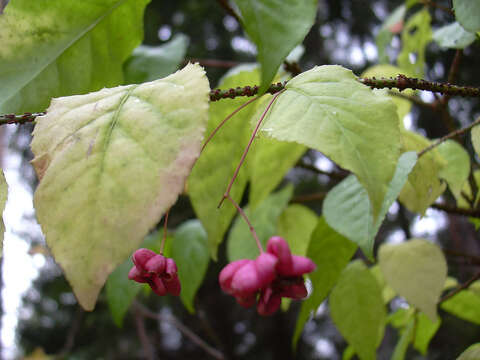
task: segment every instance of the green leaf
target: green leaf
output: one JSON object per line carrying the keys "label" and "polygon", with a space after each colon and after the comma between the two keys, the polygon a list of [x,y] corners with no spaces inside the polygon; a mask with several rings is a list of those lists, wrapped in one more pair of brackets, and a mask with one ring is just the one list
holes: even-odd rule
{"label": "green leaf", "polygon": [[389,314],[388,318],[387,319],[387,324],[391,324],[394,328],[400,329],[406,326],[411,319],[413,318],[415,311],[414,309],[410,307],[411,308],[401,308],[397,309],[394,313]]}
{"label": "green leaf", "polygon": [[169,42],[159,46],[150,46],[142,45],[136,48],[132,55],[124,65],[125,81],[127,84],[140,83],[155,80],[166,76],[176,71],[184,58],[186,53],[189,41],[188,37],[182,34],[178,34],[172,38]]}
{"label": "green leaf", "polygon": [[[218,246],[223,240],[224,235],[236,213],[234,206],[226,200],[220,210],[217,207],[238,164],[252,131],[250,127],[250,118],[256,109],[252,104],[235,115],[212,139],[203,151],[195,165],[188,180],[188,193],[196,214],[207,232],[211,258],[216,259]],[[247,100],[236,98],[211,103],[207,131],[210,135],[220,122]],[[221,88],[227,88],[255,84],[258,80],[258,72],[251,68],[239,67],[228,73],[220,84]],[[248,171],[241,169],[231,190],[230,196],[239,204],[247,183]]]}
{"label": "green leaf", "polygon": [[381,290],[374,277],[363,263],[359,260],[353,262],[343,271],[337,284],[331,293],[329,302],[332,318],[341,333],[353,348],[361,360],[368,360],[376,358],[376,349],[380,343],[383,337],[386,315],[385,307],[382,299]]}
{"label": "green leaf", "polygon": [[471,139],[473,147],[476,153],[476,154],[480,156],[480,126],[474,126],[471,130]]}
{"label": "green leaf", "polygon": [[325,299],[337,281],[342,271],[348,263],[354,254],[357,246],[346,238],[339,234],[329,227],[324,218],[321,217],[311,236],[310,243],[307,252],[307,256],[317,265],[317,269],[309,275],[312,284],[313,290],[309,297],[302,302],[301,309],[297,319],[293,340],[293,345],[295,346],[302,332],[303,327],[313,311],[315,311]]}
{"label": "green leaf", "polygon": [[403,23],[406,12],[406,7],[403,3],[395,9],[387,18],[382,25],[379,32],[376,37],[376,41],[378,53],[379,61],[380,64],[389,63],[389,59],[386,52],[386,48],[390,43],[395,33],[398,33],[403,27]]}
{"label": "green leaf", "polygon": [[480,297],[476,293],[472,291],[467,289],[461,291],[457,294],[449,299],[441,303],[441,308],[446,311],[464,320],[471,322],[475,324],[480,325]]}
{"label": "green leaf", "polygon": [[288,82],[285,91],[279,96],[264,120],[262,132],[278,140],[293,141],[306,145],[321,152],[342,167],[352,171],[366,189],[372,204],[374,217],[378,216],[386,193],[388,184],[393,176],[400,152],[400,129],[395,106],[388,96],[375,92],[358,82],[354,74],[349,70],[336,65],[316,67],[299,75]]}
{"label": "green leaf", "polygon": [[248,166],[250,178],[250,184],[249,203],[252,208],[256,207],[260,203],[273,191],[306,150],[306,146],[291,142],[284,142],[264,137],[256,139],[252,148],[252,153],[249,157]]}
{"label": "green leaf", "polygon": [[[132,303],[142,288],[150,288],[145,284],[141,284],[128,279],[128,274],[133,265],[132,259],[128,258],[113,271],[108,278],[105,285],[107,302],[114,322],[118,327],[122,327],[123,319]],[[147,236],[140,246],[142,248],[147,248],[158,253],[159,251],[161,240],[163,236],[163,232],[156,232]],[[166,238],[166,243],[170,243],[170,238]]]}
{"label": "green leaf", "polygon": [[460,193],[465,183],[468,179],[470,172],[470,158],[465,148],[455,141],[451,140],[447,140],[438,146],[437,150],[440,156],[446,161],[446,165],[439,171],[438,176],[446,181],[453,194],[460,197]]}
{"label": "green leaf", "polygon": [[418,77],[423,78],[425,62],[425,50],[432,38],[432,33],[430,24],[431,20],[428,9],[424,8],[419,11],[408,20],[402,32],[402,49],[398,57],[398,64],[400,68],[405,69],[408,73]]}
{"label": "green leaf", "polygon": [[446,25],[434,31],[433,36],[433,40],[438,43],[441,47],[446,48],[462,49],[468,46],[475,41],[476,37],[474,33],[466,31],[457,21],[448,25]]}
{"label": "green leaf", "polygon": [[468,347],[457,359],[458,360],[476,360],[480,359],[480,343],[476,343]]}
{"label": "green leaf", "polygon": [[278,219],[278,235],[285,239],[289,245],[293,254],[305,256],[308,248],[313,230],[317,227],[318,217],[311,209],[299,204],[291,204],[281,214]]}
{"label": "green leaf", "polygon": [[447,266],[446,261],[440,248],[432,243],[422,239],[414,239],[398,245],[386,244],[382,245],[379,250],[379,265],[387,282],[399,295],[404,297],[413,306],[424,312],[431,320],[435,322],[437,318],[437,303],[442,292],[447,276]]}
{"label": "green leaf", "polygon": [[40,181],[34,199],[37,217],[46,236],[46,240],[56,260],[63,269],[81,305],[88,310],[92,310],[99,292],[109,274],[131,254],[151,228],[156,225],[164,212],[174,204],[199,153],[208,115],[209,83],[201,66],[189,64],[182,70],[166,78],[149,83],[104,89],[99,92],[53,100],[46,116],[38,117],[31,146],[36,158],[32,161]]}
{"label": "green leaf", "polygon": [[5,209],[6,204],[8,195],[8,187],[4,174],[3,170],[1,170],[0,173],[0,214],[2,214],[2,216],[0,216],[0,258],[3,254],[3,244],[5,229],[5,225],[3,219],[3,213]]}
{"label": "green leaf", "polygon": [[0,69],[0,113],[44,111],[51,98],[61,96],[84,93],[118,85],[123,82],[122,64],[130,55],[133,49],[140,44],[143,37],[143,15],[144,9],[149,0],[103,0],[92,2],[69,0],[50,0],[47,4],[43,2],[24,0],[11,0],[7,6],[4,13],[0,18],[0,61],[3,65]]}
{"label": "green leaf", "polygon": [[[423,215],[428,207],[445,191],[446,185],[439,180],[440,173],[447,163],[440,154],[437,149],[433,149],[422,156],[417,162],[414,168],[409,175],[408,179],[399,196],[400,201],[412,212],[416,212]],[[405,151],[420,151],[430,145],[430,141],[421,135],[410,131],[403,131],[402,133]]]}
{"label": "green leaf", "polygon": [[480,31],[480,0],[453,0],[453,6],[456,18],[459,23],[468,31],[472,32],[476,32]]}
{"label": "green leaf", "polygon": [[323,210],[325,218],[330,226],[340,233],[359,245],[367,257],[373,258],[373,249],[374,239],[388,210],[397,197],[405,183],[408,175],[415,164],[417,157],[415,152],[403,153],[399,160],[395,173],[389,185],[378,217],[376,221],[373,220],[372,212],[370,202],[366,191],[353,175],[349,176],[328,192],[323,204]]}
{"label": "green leaf", "polygon": [[394,351],[391,358],[393,360],[404,360],[409,345],[412,341],[414,336],[415,328],[415,322],[412,318],[403,331],[399,340],[395,347]]}
{"label": "green leaf", "polygon": [[[280,191],[272,194],[268,197],[256,208],[252,211],[247,207],[243,210],[252,224],[263,247],[265,248],[267,242],[270,237],[276,235],[278,218],[287,205],[293,193],[293,186],[289,185]],[[239,214],[234,222],[233,226],[228,238],[227,247],[227,256],[230,262],[240,259],[255,259],[259,254],[259,250],[246,222]]]}
{"label": "green leaf", "polygon": [[174,238],[171,245],[171,253],[172,257],[176,262],[178,269],[178,275],[182,288],[180,297],[185,306],[190,313],[194,313],[194,298],[196,293],[202,282],[208,267],[209,261],[209,255],[207,235],[199,220],[191,220],[184,223],[176,230]]}
{"label": "green leaf", "polygon": [[432,322],[426,315],[420,312],[421,313],[417,313],[417,321],[415,331],[415,336],[413,345],[422,355],[426,356],[429,344],[434,335],[435,335],[441,324],[441,319],[439,316],[436,322]]}
{"label": "green leaf", "polygon": [[259,90],[259,94],[264,93],[269,86],[281,64],[287,56],[297,45],[301,43],[314,23],[317,6],[317,0],[234,0],[240,10],[242,17],[242,25],[246,32],[257,47],[258,54],[257,59],[261,66],[261,85]]}
{"label": "green leaf", "polygon": [[355,351],[353,347],[350,344],[344,351],[342,355],[342,360],[348,360],[352,359],[355,355]]}
{"label": "green leaf", "polygon": [[377,264],[369,268],[371,272],[374,275],[378,283],[382,290],[382,296],[385,304],[388,304],[396,295],[395,291],[387,284],[384,277],[378,264]]}
{"label": "green leaf", "polygon": [[[369,68],[360,76],[365,77],[377,77],[375,78],[384,77],[395,77],[400,74],[404,74],[405,76],[405,71],[395,66],[387,64],[381,65],[376,65]],[[411,106],[411,102],[398,96],[393,95],[389,95],[397,107],[397,114],[401,124],[403,124],[403,118],[410,112]],[[410,95],[415,95],[415,90],[407,89],[402,91],[403,94]],[[395,89],[389,90],[393,92],[399,93],[399,91]],[[379,91],[385,91],[383,90],[376,90]],[[403,125],[400,126],[403,127]]]}

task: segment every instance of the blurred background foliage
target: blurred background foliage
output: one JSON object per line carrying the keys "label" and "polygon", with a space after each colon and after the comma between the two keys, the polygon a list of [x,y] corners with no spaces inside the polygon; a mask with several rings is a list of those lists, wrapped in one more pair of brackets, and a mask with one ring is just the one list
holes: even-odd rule
{"label": "blurred background foliage", "polygon": [[[130,309],[120,329],[113,323],[103,292],[93,313],[85,313],[79,308],[69,286],[51,258],[47,256],[47,261],[24,298],[20,311],[17,339],[21,352],[28,354],[54,354],[51,358],[80,359],[143,359],[148,358],[171,359],[208,359],[213,358],[169,322],[148,318],[137,305]],[[295,302],[288,311],[266,318],[260,318],[253,309],[244,309],[236,305],[233,298],[222,294],[217,281],[218,273],[226,262],[224,244],[219,250],[219,261],[210,263],[206,277],[195,299],[196,314],[189,314],[177,298],[151,296],[142,292],[137,301],[166,317],[173,316],[207,342],[224,353],[227,359],[339,359],[347,345],[332,323],[327,306],[322,305],[312,321],[307,323],[295,354],[290,345],[299,306]],[[200,61],[206,68],[211,85],[215,87],[222,75],[234,64],[255,61],[255,49],[245,36],[237,21],[215,1],[180,0],[176,1],[152,0],[145,11],[145,48],[138,49],[125,66],[127,83],[145,81],[151,71],[159,77],[174,71],[171,62]],[[320,0],[315,24],[304,41],[305,52],[299,61],[300,68],[305,71],[315,65],[339,64],[351,69],[358,75],[378,61],[375,38],[387,16],[404,1]],[[480,328],[475,325],[442,312],[442,326],[432,341],[426,358],[413,351],[405,357],[411,359],[452,359],[480,337]],[[465,218],[431,211],[429,217],[434,223],[428,236],[465,253],[479,253],[479,245],[474,228]],[[302,195],[328,191],[337,181],[298,165],[289,173],[288,180],[295,183],[295,194],[300,201]],[[380,239],[397,236],[408,238],[415,234],[417,217],[398,205],[388,216],[378,235]],[[431,42],[427,48],[425,79],[445,82],[456,50],[445,50]],[[431,138],[439,137],[447,133],[441,113],[414,106],[409,119],[414,129]],[[480,86],[480,50],[477,42],[464,50],[457,79],[458,84]],[[28,146],[31,126],[20,126],[11,136],[9,147],[23,156],[22,174],[34,190],[36,180],[29,164],[31,156]],[[455,98],[449,102],[449,109],[463,126],[480,113],[479,100]],[[187,198],[182,196],[171,212],[169,227],[173,229],[195,215]],[[388,327],[378,354],[379,359],[389,359],[399,337],[394,327]],[[470,265],[452,260],[448,270],[461,281],[469,278],[476,269]],[[429,7],[433,27],[452,22],[452,15],[435,7]],[[387,50],[388,59],[394,60],[400,51],[400,36],[395,34]],[[311,164],[318,160],[319,155],[308,151],[302,163]],[[319,214],[321,210],[321,199],[304,203]],[[33,249],[44,244],[42,238],[33,238],[26,233]],[[145,351],[144,336],[149,339],[150,351]],[[450,1],[437,0],[437,4],[450,7]],[[168,46],[158,54],[151,47]],[[142,67],[151,69],[142,73]],[[403,306],[400,301],[393,306]],[[415,12],[418,6],[408,11]]]}

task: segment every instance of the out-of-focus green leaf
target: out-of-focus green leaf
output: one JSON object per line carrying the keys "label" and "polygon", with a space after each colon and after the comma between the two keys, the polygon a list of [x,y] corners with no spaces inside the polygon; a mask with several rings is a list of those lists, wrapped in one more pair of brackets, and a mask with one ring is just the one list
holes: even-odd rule
{"label": "out-of-focus green leaf", "polygon": [[383,299],[386,304],[390,302],[396,295],[395,291],[387,284],[379,266],[377,264],[369,268],[372,273],[375,277],[378,283],[382,290],[382,295]]}
{"label": "out-of-focus green leaf", "polygon": [[58,0],[43,1],[13,0],[8,3],[4,13],[0,18],[0,98],[0,113],[7,113],[44,111],[52,97],[56,97],[84,93],[118,85],[123,82],[122,64],[130,55],[133,49],[140,44],[143,37],[143,18],[144,8],[150,0],[100,0],[96,1]]}
{"label": "out-of-focus green leaf", "polygon": [[389,185],[378,217],[376,221],[373,220],[372,212],[370,202],[366,191],[358,181],[355,176],[351,175],[333,188],[326,196],[323,206],[323,210],[325,218],[331,227],[354,242],[358,244],[367,257],[373,258],[373,245],[375,236],[388,210],[397,197],[404,185],[408,175],[415,164],[417,157],[415,152],[403,153],[399,159],[395,173]]}
{"label": "out-of-focus green leaf", "polygon": [[249,204],[253,209],[266,198],[277,186],[306,150],[306,147],[300,144],[292,142],[285,142],[265,137],[261,137],[256,139],[249,155],[247,166],[249,170],[250,182]]}
{"label": "out-of-focus green leaf", "polygon": [[400,338],[396,345],[393,353],[391,359],[394,360],[404,360],[409,345],[412,341],[414,336],[415,328],[415,319],[411,319],[401,333]]}
{"label": "out-of-focus green leaf", "polygon": [[402,33],[402,49],[398,57],[398,64],[400,68],[405,69],[408,73],[418,77],[423,78],[425,62],[425,51],[426,47],[432,38],[432,33],[430,24],[431,20],[428,9],[424,8],[413,15],[407,22]]}
{"label": "out-of-focus green leaf", "polygon": [[261,85],[259,91],[260,94],[264,93],[275,76],[279,67],[290,52],[296,46],[302,42],[312,26],[315,20],[315,16],[318,2],[315,0],[234,0],[240,10],[242,18],[242,24],[246,32],[256,45],[258,53],[257,58],[261,66]]}
{"label": "out-of-focus green leaf", "polygon": [[402,30],[403,26],[404,19],[406,12],[407,7],[403,4],[395,9],[387,18],[382,25],[379,32],[376,37],[376,41],[378,53],[379,61],[380,64],[389,63],[389,59],[386,52],[386,48],[390,43],[394,35]]}
{"label": "out-of-focus green leaf", "polygon": [[474,291],[468,290],[463,290],[449,299],[441,303],[441,308],[446,311],[464,320],[471,322],[475,324],[480,325],[480,297]]}
{"label": "out-of-focus green leaf", "polygon": [[464,147],[452,140],[447,140],[437,147],[440,156],[446,161],[446,165],[439,171],[438,176],[446,181],[450,189],[455,196],[460,196],[460,193],[470,173],[470,158]]}
{"label": "out-of-focus green leaf", "polygon": [[438,43],[441,47],[446,48],[462,49],[468,46],[476,40],[476,34],[466,31],[457,21],[448,25],[446,25],[434,31],[433,36],[433,40]]}
{"label": "out-of-focus green leaf", "polygon": [[422,239],[413,239],[397,245],[387,244],[382,245],[379,250],[379,265],[387,282],[399,295],[404,297],[413,306],[423,311],[434,323],[437,318],[437,303],[442,292],[447,276],[447,266],[446,261],[440,248],[432,243]]}
{"label": "out-of-focus green leaf", "polygon": [[171,244],[171,255],[178,267],[178,275],[182,288],[180,297],[185,306],[190,313],[194,313],[194,297],[203,280],[208,267],[210,257],[209,256],[207,235],[199,220],[189,220],[181,225],[176,231],[174,238]]}
{"label": "out-of-focus green leaf", "polygon": [[318,217],[311,209],[299,204],[291,204],[281,214],[278,220],[278,235],[284,238],[288,243],[293,254],[305,256],[308,248],[313,230],[316,228],[318,221]]}
{"label": "out-of-focus green leaf", "polygon": [[99,292],[110,273],[136,249],[150,229],[157,224],[163,213],[175,203],[178,195],[184,190],[184,184],[199,153],[207,121],[210,87],[202,67],[190,64],[169,77],[148,83],[111,88],[88,94],[54,99],[45,116],[37,117],[31,145],[35,157],[32,162],[40,180],[34,198],[36,214],[49,246],[56,260],[62,268],[80,303],[87,310],[93,309]]}
{"label": "out-of-focus green leaf", "polygon": [[[280,191],[272,194],[268,197],[256,208],[252,211],[247,207],[243,210],[252,224],[263,247],[267,244],[268,239],[272,236],[276,235],[278,218],[287,205],[293,193],[293,186],[289,185]],[[234,222],[233,226],[228,238],[227,247],[227,254],[229,261],[234,261],[240,259],[255,259],[259,254],[259,250],[247,224],[242,216],[238,215]]]}
{"label": "out-of-focus green leaf", "polygon": [[476,360],[480,359],[480,343],[476,343],[467,348],[456,360]]}
{"label": "out-of-focus green leaf", "polygon": [[[229,201],[225,201],[221,209],[217,207],[238,164],[252,131],[250,127],[250,118],[256,109],[252,104],[238,113],[216,134],[205,148],[196,163],[188,180],[188,192],[195,212],[207,232],[210,252],[212,258],[216,259],[218,246],[223,240],[224,235],[237,211]],[[211,103],[206,134],[211,134],[218,125],[229,115],[242,104],[247,101],[238,97],[237,99],[228,99]],[[249,85],[257,83],[259,78],[258,73],[255,68],[242,66],[234,69],[226,75],[219,86],[226,88]],[[248,172],[241,168],[229,195],[238,203],[241,198],[248,180]]]}
{"label": "out-of-focus green leaf", "polygon": [[468,31],[472,32],[476,32],[480,31],[480,0],[453,0],[453,6],[456,18],[459,23]]}
{"label": "out-of-focus green leaf", "polygon": [[372,206],[373,218],[377,218],[386,194],[388,185],[394,174],[400,151],[400,135],[399,124],[395,106],[388,96],[375,92],[358,82],[352,72],[339,66],[320,66],[299,75],[288,82],[285,91],[279,96],[266,116],[261,132],[278,140],[299,142],[323,153],[341,166],[353,172],[367,191]]}
{"label": "out-of-focus green leaf", "polygon": [[300,313],[297,319],[293,340],[293,345],[295,346],[302,332],[304,326],[313,311],[315,311],[325,299],[330,291],[337,281],[342,271],[354,254],[357,247],[355,244],[330,228],[323,217],[319,219],[317,226],[313,232],[307,252],[307,256],[314,261],[317,266],[316,270],[309,275],[313,288],[312,294],[302,302]]}
{"label": "out-of-focus green leaf", "polygon": [[342,273],[336,285],[332,290],[329,301],[332,319],[349,344],[352,345],[361,360],[372,360],[376,358],[376,349],[380,343],[383,337],[386,315],[385,307],[383,301],[380,288],[374,277],[367,268],[361,261],[358,260],[351,263]]}
{"label": "out-of-focus green leaf", "polygon": [[435,335],[441,324],[441,319],[439,316],[436,322],[432,322],[424,313],[420,312],[416,314],[417,317],[416,321],[415,336],[413,344],[414,348],[418,350],[422,355],[426,356],[429,344],[434,335]]}
{"label": "out-of-focus green leaf", "polygon": [[[437,149],[433,149],[422,156],[417,162],[414,168],[409,175],[408,179],[400,194],[399,199],[410,211],[419,213],[423,215],[428,207],[445,191],[446,184],[442,183],[439,178],[440,173],[447,163],[440,154]],[[421,135],[410,131],[402,131],[404,146],[405,151],[413,150],[419,152],[430,145],[430,141]]]}
{"label": "out-of-focus green leaf", "polygon": [[169,42],[159,46],[152,46],[142,45],[136,48],[132,55],[124,65],[125,83],[130,84],[151,81],[164,77],[176,71],[184,58],[186,53],[189,41],[188,37],[182,34],[178,34],[172,38]]}

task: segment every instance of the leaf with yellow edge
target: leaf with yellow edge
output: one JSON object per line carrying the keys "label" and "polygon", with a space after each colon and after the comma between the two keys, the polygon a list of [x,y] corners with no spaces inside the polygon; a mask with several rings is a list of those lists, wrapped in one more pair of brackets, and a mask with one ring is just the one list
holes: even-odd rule
{"label": "leaf with yellow edge", "polygon": [[297,142],[318,150],[342,167],[353,172],[367,192],[372,206],[373,219],[377,219],[390,182],[394,174],[400,153],[401,141],[399,124],[395,106],[388,96],[371,90],[358,82],[356,76],[349,70],[336,65],[316,67],[297,76],[288,82],[284,92],[280,94],[265,118],[261,131],[268,136],[283,141]]}
{"label": "leaf with yellow edge", "polygon": [[31,146],[36,158],[32,161],[40,180],[34,199],[38,219],[46,236],[46,240],[56,260],[63,269],[81,305],[88,310],[93,310],[99,292],[109,274],[135,250],[149,230],[158,222],[164,212],[173,205],[184,188],[185,180],[199,154],[208,116],[209,84],[204,71],[199,65],[189,64],[182,70],[163,79],[139,85],[122,86],[84,95],[54,99],[45,116],[38,117]]}

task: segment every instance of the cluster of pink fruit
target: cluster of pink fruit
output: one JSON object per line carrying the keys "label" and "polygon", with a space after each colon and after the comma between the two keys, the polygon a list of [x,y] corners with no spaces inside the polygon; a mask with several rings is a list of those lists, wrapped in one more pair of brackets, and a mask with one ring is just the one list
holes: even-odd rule
{"label": "cluster of pink fruit", "polygon": [[[257,303],[257,310],[260,315],[271,315],[279,309],[282,297],[301,299],[307,296],[307,290],[304,283],[303,275],[314,271],[317,266],[308,258],[300,256],[292,255],[287,243],[282,237],[274,236],[268,240],[266,252],[262,252],[255,260],[245,259],[235,261],[227,265],[220,273],[219,280],[222,290],[229,294],[234,296],[239,304],[244,307],[249,307]],[[152,287],[153,291],[159,295],[171,294],[177,296],[180,292],[180,285],[177,275],[177,268],[173,260],[146,249],[138,249],[133,256],[135,266],[130,270],[129,278],[138,282],[147,283]]]}

